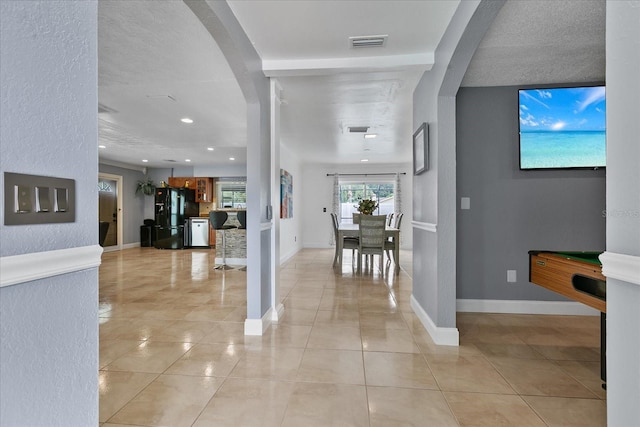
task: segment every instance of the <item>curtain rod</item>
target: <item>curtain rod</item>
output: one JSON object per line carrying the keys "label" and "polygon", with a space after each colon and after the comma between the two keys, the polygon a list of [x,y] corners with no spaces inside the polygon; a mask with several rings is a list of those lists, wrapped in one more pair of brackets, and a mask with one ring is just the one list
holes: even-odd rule
{"label": "curtain rod", "polygon": [[[336,176],[334,175],[343,176],[373,176],[396,175],[396,173],[351,173],[343,174],[337,173],[339,174],[333,174],[327,173],[326,176]],[[406,173],[404,172],[399,172],[398,174],[402,175],[406,175]]]}

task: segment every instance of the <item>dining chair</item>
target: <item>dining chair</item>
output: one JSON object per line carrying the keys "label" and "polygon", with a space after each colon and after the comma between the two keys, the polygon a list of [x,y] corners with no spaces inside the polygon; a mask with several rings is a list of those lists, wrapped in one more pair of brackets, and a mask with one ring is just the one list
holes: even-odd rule
{"label": "dining chair", "polygon": [[[352,249],[352,258],[354,257],[355,251],[359,246],[359,239],[356,237],[343,237],[343,250],[348,249]],[[338,221],[336,213],[331,213],[332,222],[336,244],[334,259],[333,264],[335,266],[339,255],[338,250]]]}
{"label": "dining chair", "polygon": [[388,221],[387,225],[390,227],[391,226],[393,221],[394,214],[393,212],[388,215]]}
{"label": "dining chair", "polygon": [[352,213],[352,220],[353,224],[359,224],[359,222],[361,214],[359,213]]}
{"label": "dining chair", "polygon": [[[392,237],[385,241],[385,250],[387,254],[387,257],[390,261],[391,257],[388,252],[392,251],[395,254],[396,245],[399,245],[399,241]],[[394,228],[400,229],[402,220],[404,213],[396,213],[395,219]],[[394,256],[393,260],[396,265],[398,264],[398,260],[396,260]]]}
{"label": "dining chair", "polygon": [[361,272],[362,256],[365,255],[380,255],[380,265],[382,266],[384,259],[385,233],[386,223],[387,219],[386,215],[361,215],[360,219],[359,230],[358,263],[358,272]]}

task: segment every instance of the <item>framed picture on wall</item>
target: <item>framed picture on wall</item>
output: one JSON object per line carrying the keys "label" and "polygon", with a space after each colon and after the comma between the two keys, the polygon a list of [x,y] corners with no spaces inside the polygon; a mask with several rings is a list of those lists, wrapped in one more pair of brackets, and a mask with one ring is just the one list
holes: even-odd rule
{"label": "framed picture on wall", "polygon": [[425,122],[419,127],[413,135],[413,155],[414,175],[418,175],[427,170],[428,170],[429,160],[429,149],[428,128],[428,124]]}

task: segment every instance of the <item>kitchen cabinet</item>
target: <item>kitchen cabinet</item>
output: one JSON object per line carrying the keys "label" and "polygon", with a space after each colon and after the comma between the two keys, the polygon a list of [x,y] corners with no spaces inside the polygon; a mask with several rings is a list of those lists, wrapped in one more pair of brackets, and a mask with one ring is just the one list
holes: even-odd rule
{"label": "kitchen cabinet", "polygon": [[180,187],[178,188],[186,187],[195,190],[195,203],[209,203],[213,202],[213,178],[205,177],[168,177],[168,183],[170,187]]}

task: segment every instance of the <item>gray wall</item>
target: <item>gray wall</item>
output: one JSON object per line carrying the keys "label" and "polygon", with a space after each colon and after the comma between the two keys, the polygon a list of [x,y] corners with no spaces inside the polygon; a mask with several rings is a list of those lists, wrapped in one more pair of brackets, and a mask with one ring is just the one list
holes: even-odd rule
{"label": "gray wall", "polygon": [[[0,79],[2,104],[0,111],[0,171],[15,172],[75,179],[77,215],[74,223],[21,226],[0,226],[0,256],[5,257],[70,248],[98,246],[97,175],[97,1],[0,1]],[[98,426],[98,287],[97,268],[90,269],[0,288],[0,426]]]}
{"label": "gray wall", "polygon": [[[460,88],[457,99],[457,299],[536,300],[567,300],[560,295],[528,282],[528,251],[533,249],[605,251],[605,170],[520,171],[518,157],[518,87],[492,87],[488,88]],[[517,283],[506,283],[506,270],[517,270]],[[471,210],[460,210],[460,197],[470,197]]]}
{"label": "gray wall", "polygon": [[640,107],[638,103],[640,88],[640,2],[608,1],[606,10],[607,128],[607,251],[627,258],[629,267],[628,280],[635,277],[635,283],[607,277],[607,343],[608,393],[607,404],[608,426],[626,426],[639,425],[640,419],[640,289],[640,142]]}

